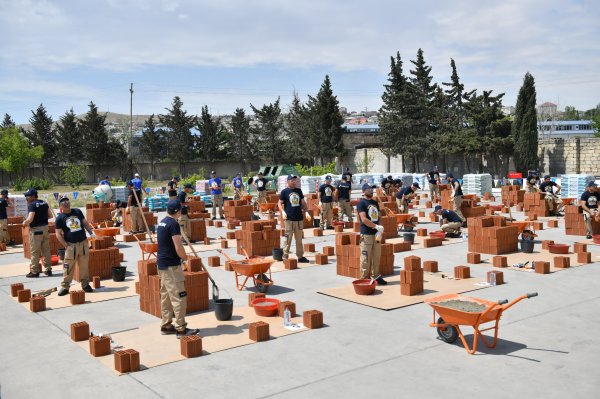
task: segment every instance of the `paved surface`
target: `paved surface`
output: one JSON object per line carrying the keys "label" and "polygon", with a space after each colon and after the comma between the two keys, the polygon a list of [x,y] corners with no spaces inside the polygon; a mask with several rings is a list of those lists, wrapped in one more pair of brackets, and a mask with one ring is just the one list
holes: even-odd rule
{"label": "paved surface", "polygon": [[[500,324],[500,339],[496,349],[489,350],[482,345],[476,355],[470,357],[459,343],[451,345],[437,339],[436,330],[427,326],[431,319],[431,307],[421,304],[387,312],[318,294],[317,289],[350,284],[350,279],[336,276],[334,264],[274,274],[276,284],[268,294],[296,302],[299,311],[316,308],[323,311],[326,328],[241,347],[122,376],[118,376],[71,342],[68,328],[72,322],[84,320],[89,322],[93,331],[107,333],[133,328],[158,320],[139,310],[138,296],[32,314],[10,298],[10,283],[25,282],[33,289],[57,286],[62,277],[41,277],[35,281],[20,277],[0,279],[0,306],[3,321],[0,325],[0,396],[4,398],[127,397],[131,398],[232,397],[248,398],[269,397],[303,398],[310,397],[354,397],[371,396],[397,398],[479,397],[492,398],[524,397],[565,398],[598,398],[600,385],[596,363],[600,357],[600,316],[600,256],[600,246],[589,245],[595,263],[545,276],[510,270],[504,270],[506,284],[476,292],[476,296],[493,300],[516,297],[526,292],[537,291],[540,297],[524,301],[507,311]],[[438,260],[441,270],[450,274],[455,265],[466,263],[467,246],[465,242],[450,246],[413,251],[423,259]],[[230,293],[238,306],[246,306],[248,291],[236,292],[232,275],[221,269],[209,269],[225,296]],[[551,239],[563,243],[573,243],[582,237],[564,236],[564,228],[541,230],[539,239]],[[131,273],[136,271],[135,265],[141,254],[136,245],[120,244]],[[22,261],[22,254],[0,255],[0,265]],[[492,268],[484,265],[471,265],[471,274],[481,278]],[[332,236],[304,240],[317,243],[317,248],[334,242]],[[412,253],[400,253],[395,258],[396,274],[402,264],[402,258]],[[222,236],[225,229],[209,228],[209,237]],[[201,257],[207,257],[217,252],[204,252]]]}

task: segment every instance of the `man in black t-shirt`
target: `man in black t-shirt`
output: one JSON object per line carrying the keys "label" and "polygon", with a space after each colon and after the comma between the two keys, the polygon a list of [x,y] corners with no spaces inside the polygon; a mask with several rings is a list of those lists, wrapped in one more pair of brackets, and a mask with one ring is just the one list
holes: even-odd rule
{"label": "man in black t-shirt", "polygon": [[434,209],[434,213],[441,216],[440,223],[442,231],[447,232],[447,237],[454,238],[461,238],[461,229],[463,221],[454,211],[442,209],[441,205],[437,205]]}
{"label": "man in black t-shirt", "polygon": [[143,217],[143,212],[141,208],[142,200],[142,190],[135,189],[132,182],[128,180],[127,187],[129,191],[127,203],[128,211],[130,215],[131,225],[131,229],[130,233],[139,233],[145,231],[145,227]]}
{"label": "man in black t-shirt", "polygon": [[431,199],[433,203],[437,203],[438,198],[439,194],[439,185],[441,182],[440,176],[437,165],[433,170],[422,176],[427,179],[429,187],[429,192]]}
{"label": "man in black t-shirt", "polygon": [[59,202],[62,212],[56,217],[56,235],[57,239],[65,249],[65,255],[63,263],[63,280],[58,295],[63,296],[69,294],[69,288],[73,279],[75,267],[79,269],[79,279],[83,290],[88,293],[94,292],[92,288],[89,284],[89,270],[88,266],[89,258],[89,246],[85,231],[89,233],[91,238],[95,239],[96,237],[91,226],[85,218],[83,214],[79,209],[70,207],[70,199],[64,196]]}
{"label": "man in black t-shirt", "polygon": [[385,194],[386,195],[390,195],[393,187],[394,181],[393,177],[390,175],[386,177],[388,178],[384,178],[381,183],[381,186]]}
{"label": "man in black t-shirt", "polygon": [[258,194],[258,202],[261,203],[265,203],[266,201],[266,190],[268,182],[263,176],[262,173],[258,173],[257,179],[254,182],[256,186]]}
{"label": "man in black t-shirt", "polygon": [[594,233],[593,228],[592,221],[600,223],[600,214],[598,206],[600,202],[600,193],[596,184],[594,181],[590,181],[580,198],[580,205],[583,210],[583,213],[586,225],[586,238],[591,239]]}
{"label": "man in black t-shirt", "polygon": [[[181,203],[176,199],[167,201],[167,216],[158,223],[157,234],[157,268],[160,279],[160,301],[162,318],[161,323],[161,334],[165,335],[176,334],[177,338],[188,335],[197,335],[200,330],[187,328],[187,323],[185,319],[187,304],[187,293],[185,289],[185,277],[180,263],[188,259],[182,244],[182,236],[178,220],[181,210]],[[175,325],[172,324],[175,318]]]}
{"label": "man in black t-shirt", "polygon": [[383,233],[384,227],[379,225],[380,212],[378,202],[373,199],[373,190],[374,186],[363,184],[362,189],[364,198],[360,200],[357,206],[357,211],[359,215],[360,225],[360,245],[361,253],[360,262],[361,278],[366,279],[370,278],[377,281],[379,285],[386,285],[387,283],[381,276],[379,272],[381,253],[381,244],[380,237]]}
{"label": "man in black t-shirt", "polygon": [[296,253],[299,263],[309,263],[308,259],[304,257],[303,240],[303,234],[304,214],[310,221],[311,217],[307,212],[307,206],[301,189],[296,188],[296,180],[298,177],[294,175],[287,175],[287,188],[281,191],[278,206],[284,221],[285,243],[283,250],[283,259],[288,259],[291,245],[292,237],[295,239]]}
{"label": "man in black t-shirt", "polygon": [[[182,205],[181,214],[179,218],[179,223],[181,230],[185,233],[188,238],[191,237],[191,228],[189,219],[188,214],[188,208],[185,204],[188,194],[193,194],[194,190],[191,183],[186,183],[183,188],[181,192],[178,194],[177,198]],[[186,245],[186,243],[184,240],[183,244]]]}
{"label": "man in black t-shirt", "polygon": [[326,176],[325,183],[320,186],[318,190],[318,196],[319,198],[321,211],[320,216],[320,230],[329,229],[333,229],[332,223],[333,219],[333,192],[334,188],[331,184],[331,176]]}
{"label": "man in black t-shirt", "polygon": [[28,215],[23,224],[24,227],[29,227],[29,233],[31,257],[30,272],[25,276],[31,278],[38,278],[41,271],[40,262],[40,257],[43,256],[45,269],[44,273],[48,276],[52,275],[51,253],[50,249],[48,220],[53,216],[48,205],[45,201],[39,200],[37,190],[33,189],[29,189],[24,195],[28,203]]}
{"label": "man in black t-shirt", "polygon": [[410,186],[400,190],[396,196],[396,200],[400,213],[405,213],[403,214],[409,213],[409,204],[412,198],[415,196],[416,192],[420,187],[418,183],[414,183]]}
{"label": "man in black t-shirt", "polygon": [[7,208],[13,206],[12,201],[8,196],[8,190],[4,189],[0,191],[0,243],[10,244],[11,240],[8,231],[8,223]]}
{"label": "man in black t-shirt", "polygon": [[169,200],[177,199],[176,198],[178,193],[178,186],[179,178],[178,176],[174,176],[167,184],[168,188],[167,192],[168,194]]}
{"label": "man in black t-shirt", "polygon": [[[561,199],[559,198],[559,194],[561,190],[561,186],[556,183],[552,181],[550,175],[544,175],[544,181],[540,184],[539,189],[541,192],[545,194],[545,199],[548,205],[549,210],[551,215],[562,216],[559,212],[562,210],[563,206]],[[554,193],[554,187],[558,188]]]}
{"label": "man in black t-shirt", "polygon": [[342,177],[342,181],[338,184],[336,189],[337,195],[339,214],[339,219],[342,220],[345,214],[348,218],[348,222],[353,222],[352,206],[350,201],[351,189],[351,182],[348,181],[348,176],[344,174]]}
{"label": "man in black t-shirt", "polygon": [[452,189],[451,202],[453,206],[453,211],[460,217],[463,222],[466,220],[461,210],[461,206],[463,201],[463,193],[461,185],[459,181],[450,173],[447,173],[447,180],[451,185]]}
{"label": "man in black t-shirt", "polygon": [[540,191],[537,184],[539,180],[539,176],[534,174],[531,174],[527,176],[525,183],[525,192],[528,193],[535,193]]}
{"label": "man in black t-shirt", "polygon": [[127,207],[127,203],[123,201],[117,200],[115,202],[111,204],[113,211],[111,211],[111,219],[115,223],[115,227],[120,227],[122,223],[123,209],[124,211]]}

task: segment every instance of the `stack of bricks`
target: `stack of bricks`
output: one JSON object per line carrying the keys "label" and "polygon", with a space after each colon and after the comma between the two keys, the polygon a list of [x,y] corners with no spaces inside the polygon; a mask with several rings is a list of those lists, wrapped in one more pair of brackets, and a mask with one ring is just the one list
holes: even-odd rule
{"label": "stack of bricks", "polygon": [[[63,248],[56,237],[55,228],[54,222],[49,222],[49,235],[50,249],[51,255],[57,255],[59,248]],[[21,232],[22,237],[21,241],[23,245],[24,253],[24,258],[30,259],[31,257],[30,245],[29,234],[29,227],[22,227]]]}
{"label": "stack of bricks", "polygon": [[523,205],[525,192],[524,190],[521,190],[519,186],[513,186],[502,186],[501,191],[501,195],[502,203],[509,206],[514,205],[519,205],[517,204]]}
{"label": "stack of bricks", "polygon": [[23,244],[22,225],[24,218],[20,216],[7,217],[7,227],[8,233],[10,237],[10,240],[14,241],[15,244]]}
{"label": "stack of bricks", "polygon": [[192,241],[203,241],[207,237],[206,230],[206,224],[204,219],[189,219],[190,224],[190,228],[191,232],[188,232],[191,237],[187,237]]}
{"label": "stack of bricks", "polygon": [[227,201],[224,201],[224,211],[226,219],[235,219],[241,221],[248,221],[252,220],[253,212],[253,206],[249,204],[247,200],[231,200]]}
{"label": "stack of bricks", "polygon": [[[140,310],[160,318],[161,317],[160,302],[160,278],[157,273],[157,269],[156,260],[149,260],[145,261],[138,261],[139,286],[140,294]],[[187,307],[186,314],[209,309],[208,277],[207,272],[203,271],[192,272],[190,271],[184,271],[185,281],[185,288],[187,295]]]}
{"label": "stack of bricks", "polygon": [[395,216],[380,216],[379,224],[384,227],[383,238],[388,239],[398,237],[398,227],[397,222]]}
{"label": "stack of bricks", "polygon": [[[476,217],[485,215],[485,208],[478,205],[479,198],[475,196],[471,197],[465,197],[461,205],[461,211],[463,215],[467,218]],[[452,195],[452,190],[446,190],[440,191],[441,197],[441,205],[443,209],[452,210],[454,205],[451,197]]]}
{"label": "stack of bricks", "polygon": [[204,202],[197,199],[195,199],[199,197],[194,197],[194,199],[190,199],[190,197],[188,197],[185,203],[188,209],[188,217],[191,219],[202,219],[209,218],[210,214],[206,211]]}
{"label": "stack of bricks", "polygon": [[[112,267],[116,266],[120,266],[121,258],[121,254],[118,248],[111,245],[101,249],[90,249],[88,265],[89,271],[89,276],[99,276],[101,279],[112,278]],[[80,281],[80,272],[78,266],[74,273],[74,278],[76,281]],[[96,242],[92,245],[102,245],[107,240],[93,240]]]}
{"label": "stack of bricks", "polygon": [[272,249],[280,247],[281,237],[280,231],[276,229],[276,221],[260,220],[258,221],[243,221],[241,230],[236,230],[235,235],[237,246],[237,253],[244,256],[246,252],[250,257],[255,256],[267,256],[272,254]]}
{"label": "stack of bricks", "polygon": [[[357,279],[361,277],[360,272],[360,260],[361,252],[359,243],[360,235],[355,233],[343,233],[336,236],[335,251],[337,263],[336,267],[336,271],[338,275],[349,277]],[[381,275],[389,275],[393,274],[394,252],[393,244],[381,244],[381,250],[380,267],[379,271]]]}
{"label": "stack of bricks", "polygon": [[[523,210],[526,216],[533,217],[545,217],[549,216],[549,211],[548,204],[545,200],[545,194],[535,192],[537,193],[525,193],[524,195]],[[534,218],[529,220],[535,220]]]}
{"label": "stack of bricks", "polygon": [[[149,227],[150,226],[155,226],[158,222],[157,217],[154,212],[150,211],[148,207],[142,207],[143,215]],[[131,215],[123,212],[122,216],[123,225],[123,229],[128,232],[132,230]],[[145,225],[141,228],[145,230]]]}
{"label": "stack of bricks", "polygon": [[[565,219],[565,233],[569,235],[586,236],[586,227],[582,208],[576,205],[568,205],[564,207]],[[600,222],[596,222],[595,220],[592,220],[592,234],[600,234]]]}
{"label": "stack of bricks", "polygon": [[505,218],[498,216],[483,216],[468,219],[468,248],[469,252],[473,252],[491,254],[496,254],[494,255],[516,252],[518,248],[518,228],[515,226],[507,226]]}
{"label": "stack of bricks", "polygon": [[399,209],[396,201],[392,201],[388,202],[382,202],[382,204],[384,208],[388,208],[392,213],[397,214],[399,213]]}
{"label": "stack of bricks", "polygon": [[408,256],[404,258],[404,269],[400,271],[400,289],[401,295],[412,296],[421,293],[424,289],[423,270],[421,267],[421,259],[416,256]]}
{"label": "stack of bricks", "polygon": [[89,223],[96,224],[111,220],[111,215],[112,209],[109,203],[104,203],[102,208],[99,203],[94,203],[92,204],[86,204],[86,212],[85,217]]}

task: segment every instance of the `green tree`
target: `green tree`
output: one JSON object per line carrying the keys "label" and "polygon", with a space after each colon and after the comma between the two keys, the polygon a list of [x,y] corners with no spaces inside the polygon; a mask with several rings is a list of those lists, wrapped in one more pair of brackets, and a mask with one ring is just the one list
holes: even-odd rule
{"label": "green tree", "polygon": [[0,128],[5,128],[16,127],[16,125],[14,121],[12,119],[10,115],[5,113],[4,118],[1,124],[0,123]]}
{"label": "green tree", "polygon": [[0,128],[0,168],[10,174],[20,174],[23,170],[34,162],[41,160],[44,154],[44,150],[42,146],[31,147],[28,141],[16,127]]}
{"label": "green tree", "polygon": [[226,153],[226,144],[228,140],[227,134],[220,117],[211,115],[206,105],[202,107],[200,117],[196,118],[197,126],[200,133],[197,139],[197,146],[200,156],[212,164],[214,162],[219,159],[223,159]]}
{"label": "green tree", "polygon": [[450,113],[450,116],[457,127],[461,128],[465,126],[466,114],[464,107],[464,101],[469,99],[474,92],[475,91],[465,92],[464,84],[461,83],[457,72],[457,68],[454,59],[451,59],[451,63],[452,73],[450,82],[444,82],[441,84],[449,88],[445,92],[448,98],[448,105]]}
{"label": "green tree", "polygon": [[292,102],[288,108],[288,112],[284,117],[284,129],[287,138],[285,152],[294,158],[289,161],[302,162],[310,166],[314,165],[317,144],[314,139],[315,138],[308,134],[314,130],[310,129],[312,125],[311,116],[306,106],[302,102],[296,92],[294,92]]}
{"label": "green tree", "polygon": [[60,160],[69,163],[79,163],[83,161],[83,150],[85,146],[85,141],[80,131],[80,128],[75,114],[72,108],[61,117],[56,125],[56,132],[59,151],[59,156]]}
{"label": "green tree", "polygon": [[181,175],[185,175],[185,163],[193,158],[194,154],[194,141],[191,130],[194,126],[196,121],[196,117],[188,114],[183,108],[183,103],[177,95],[173,100],[171,109],[166,108],[167,114],[163,115],[159,115],[159,121],[165,126],[167,155],[171,159],[177,161],[179,165],[179,171]]}
{"label": "green tree", "polygon": [[88,169],[88,165],[81,165],[70,163],[61,171],[61,178],[65,184],[67,184],[71,187],[76,189],[80,187],[85,181],[87,175]]}
{"label": "green tree", "polygon": [[110,141],[105,121],[106,115],[99,114],[97,106],[90,100],[88,113],[79,121],[79,130],[84,140],[84,156],[92,165],[94,177],[97,177],[96,172],[98,166],[104,165],[116,158],[115,153],[118,148],[115,148],[114,143]]}
{"label": "green tree", "polygon": [[233,159],[237,162],[243,165],[243,173],[246,173],[245,166],[247,160],[252,159],[253,151],[250,134],[250,119],[246,115],[244,109],[240,108],[237,108],[231,120],[231,137],[230,152]]}
{"label": "green tree", "polygon": [[566,106],[564,111],[560,119],[563,120],[579,120],[580,118],[579,111],[573,106]]}
{"label": "green tree", "polygon": [[259,158],[274,163],[278,163],[286,158],[284,153],[285,147],[285,141],[283,127],[283,119],[280,104],[280,97],[273,103],[264,105],[260,109],[251,104],[250,105],[255,115],[257,124],[250,129],[256,148]]}
{"label": "green tree", "polygon": [[538,139],[536,105],[536,95],[535,82],[533,76],[528,72],[525,76],[517,98],[514,121],[512,127],[512,134],[515,145],[515,165],[517,170],[525,174],[530,170],[537,169],[539,162],[537,150],[538,148]]}
{"label": "green tree", "polygon": [[155,171],[155,165],[165,153],[165,145],[164,134],[161,129],[157,129],[154,120],[154,114],[152,114],[145,122],[139,144],[140,153],[151,163],[151,179],[154,179]]}
{"label": "green tree", "polygon": [[58,162],[58,143],[56,137],[56,133],[53,127],[53,121],[52,117],[48,115],[46,110],[42,103],[40,104],[34,113],[32,110],[32,116],[29,120],[31,126],[29,130],[24,130],[24,134],[32,147],[41,146],[44,150],[44,154],[41,160],[42,174],[45,178],[47,166],[56,165]]}

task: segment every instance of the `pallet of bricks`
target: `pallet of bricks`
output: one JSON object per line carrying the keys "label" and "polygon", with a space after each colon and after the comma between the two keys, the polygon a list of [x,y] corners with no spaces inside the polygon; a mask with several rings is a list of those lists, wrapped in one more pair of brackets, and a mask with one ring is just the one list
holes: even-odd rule
{"label": "pallet of bricks", "polygon": [[229,200],[224,202],[224,211],[226,220],[231,220],[248,221],[252,220],[254,210],[252,205],[246,200]]}
{"label": "pallet of bricks", "polygon": [[[50,249],[51,255],[58,255],[58,249],[63,247],[62,246],[57,239],[56,235],[54,222],[49,222],[49,235]],[[29,235],[29,227],[22,227],[21,232],[21,240],[23,244],[24,253],[24,257],[31,260],[31,255]]]}
{"label": "pallet of bricks", "polygon": [[545,194],[541,193],[524,193],[524,199],[523,210],[526,216],[530,216],[545,217],[549,216],[549,211],[548,204],[545,200]]}
{"label": "pallet of bricks", "polygon": [[[98,276],[102,279],[107,279],[112,277],[112,268],[121,264],[121,254],[118,248],[114,246],[112,237],[98,237],[95,239],[90,239],[89,259],[88,263],[89,277]],[[74,277],[75,281],[80,281],[79,268],[75,268]]]}
{"label": "pallet of bricks", "polygon": [[525,191],[520,189],[520,186],[513,185],[509,186],[502,186],[501,191],[501,195],[502,203],[508,206],[520,205],[523,206],[524,202]]}
{"label": "pallet of bricks", "polygon": [[24,219],[22,216],[7,217],[7,227],[8,233],[10,237],[10,240],[14,242],[14,244],[23,244],[24,238],[22,232],[23,227],[22,223]]}
{"label": "pallet of bricks", "polygon": [[[361,254],[360,243],[360,234],[356,233],[341,233],[336,235],[335,249],[337,265],[336,270],[337,275],[358,279],[361,277],[360,266],[360,258]],[[394,268],[394,259],[393,244],[381,244],[381,250],[380,267],[379,271],[382,276],[393,274]]]}
{"label": "pallet of bricks", "polygon": [[468,218],[468,248],[469,252],[492,254],[496,255],[517,252],[518,248],[518,228],[507,223],[505,218],[500,216],[484,216],[480,217]]}
{"label": "pallet of bricks", "polygon": [[85,216],[89,223],[94,224],[98,224],[106,221],[111,220],[111,213],[113,209],[111,208],[109,203],[104,203],[102,208],[99,203],[92,203],[90,204],[86,204],[86,212]]}
{"label": "pallet of bricks", "polygon": [[[471,194],[463,196],[463,201],[461,205],[461,211],[465,218],[479,217],[485,215],[485,208],[478,205],[480,198],[475,195]],[[452,193],[452,189],[446,189],[441,192],[441,205],[443,209],[452,210],[453,208],[453,203],[451,197]]]}
{"label": "pallet of bricks", "polygon": [[184,205],[188,207],[188,217],[191,219],[205,219],[210,217],[210,213],[206,212],[205,202],[201,201],[199,196],[188,196],[186,201]]}
{"label": "pallet of bricks", "polygon": [[[157,217],[154,212],[150,211],[148,207],[142,207],[143,215],[149,227],[150,226],[155,226],[158,222]],[[123,221],[123,229],[127,232],[131,231],[132,224],[131,219],[131,215],[123,211],[122,223]]]}
{"label": "pallet of bricks", "polygon": [[[565,234],[570,235],[585,236],[587,232],[582,208],[577,205],[568,205],[564,207],[565,215]],[[592,235],[600,234],[600,223],[592,219]]]}
{"label": "pallet of bricks", "polygon": [[[140,310],[160,318],[161,317],[160,298],[160,277],[158,277],[156,259],[143,261],[143,260],[138,261],[139,288],[138,291],[140,298]],[[186,314],[207,310],[209,306],[208,273],[204,271],[184,271],[185,281],[185,288],[187,295],[187,303]]]}
{"label": "pallet of bricks", "polygon": [[276,230],[276,222],[273,220],[260,220],[258,221],[246,221],[241,223],[241,230],[235,230],[235,236],[237,247],[237,254],[244,255],[247,253],[249,257],[258,256],[265,256],[272,255],[273,248],[280,248],[281,236],[280,230]]}

